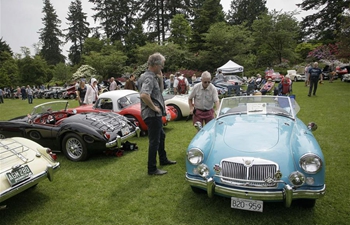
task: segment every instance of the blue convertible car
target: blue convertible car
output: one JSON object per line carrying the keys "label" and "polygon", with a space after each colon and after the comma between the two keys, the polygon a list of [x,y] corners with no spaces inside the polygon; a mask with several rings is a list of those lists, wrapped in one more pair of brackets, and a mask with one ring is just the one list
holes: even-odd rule
{"label": "blue convertible car", "polygon": [[296,116],[300,108],[294,98],[283,96],[242,96],[222,99],[217,117],[202,128],[200,123],[195,124],[199,131],[188,146],[186,165],[186,179],[194,192],[207,192],[208,196],[219,195],[231,198],[231,208],[262,212],[264,201],[281,202],[288,208],[295,199],[305,207],[313,207],[317,199],[325,195],[325,160],[319,145],[311,132],[318,127],[314,122],[306,125]]}

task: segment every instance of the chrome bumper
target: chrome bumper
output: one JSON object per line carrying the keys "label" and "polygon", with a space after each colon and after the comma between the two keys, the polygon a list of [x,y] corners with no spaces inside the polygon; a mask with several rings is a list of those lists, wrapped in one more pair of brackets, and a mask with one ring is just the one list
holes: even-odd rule
{"label": "chrome bumper", "polygon": [[140,137],[140,133],[141,131],[139,127],[136,127],[135,131],[123,137],[117,136],[115,140],[111,141],[106,143],[106,147],[108,148],[112,148],[116,146],[119,148],[123,147],[122,146],[122,143],[129,139],[130,138],[135,136]]}
{"label": "chrome bumper", "polygon": [[51,181],[53,181],[54,175],[54,174],[60,167],[60,163],[58,162],[54,165],[48,165],[45,171],[42,172],[34,176],[33,176],[26,180],[12,187],[5,190],[0,193],[0,202],[2,202],[20,193],[25,190],[29,189],[29,188],[34,186],[40,182],[41,181],[47,178]]}
{"label": "chrome bumper", "polygon": [[213,197],[215,193],[216,194],[245,199],[257,200],[266,201],[280,201],[285,203],[285,207],[290,207],[293,200],[300,199],[317,199],[323,197],[326,189],[326,184],[319,190],[302,190],[294,189],[289,185],[285,185],[283,191],[276,191],[266,190],[262,191],[248,190],[243,190],[232,187],[228,187],[217,185],[212,178],[205,180],[200,180],[189,177],[186,172],[186,179],[189,183],[192,186],[204,189],[206,189],[209,197]]}

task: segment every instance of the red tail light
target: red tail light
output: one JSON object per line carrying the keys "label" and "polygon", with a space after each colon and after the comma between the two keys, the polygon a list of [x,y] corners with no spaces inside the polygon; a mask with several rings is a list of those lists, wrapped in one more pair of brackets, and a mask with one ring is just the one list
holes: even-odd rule
{"label": "red tail light", "polygon": [[104,137],[108,140],[110,139],[110,134],[108,132],[104,131],[103,133]]}
{"label": "red tail light", "polygon": [[56,161],[57,159],[57,155],[54,153],[53,153],[51,149],[47,148],[46,150],[46,154],[47,152],[53,160]]}

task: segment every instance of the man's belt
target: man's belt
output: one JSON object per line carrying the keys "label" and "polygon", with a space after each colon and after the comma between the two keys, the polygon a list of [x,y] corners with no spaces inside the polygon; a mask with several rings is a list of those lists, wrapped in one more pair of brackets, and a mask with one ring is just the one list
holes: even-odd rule
{"label": "man's belt", "polygon": [[210,111],[211,109],[208,110],[204,109],[197,109],[196,107],[196,109],[201,111],[204,112]]}

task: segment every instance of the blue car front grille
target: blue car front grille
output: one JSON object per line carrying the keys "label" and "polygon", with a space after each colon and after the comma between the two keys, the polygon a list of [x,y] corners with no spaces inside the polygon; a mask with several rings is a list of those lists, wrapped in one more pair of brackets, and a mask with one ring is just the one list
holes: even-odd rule
{"label": "blue car front grille", "polygon": [[274,187],[278,184],[274,180],[275,175],[277,171],[277,165],[273,163],[269,164],[259,164],[261,163],[250,165],[246,165],[243,163],[228,161],[222,161],[222,165],[221,178],[222,182],[232,185],[258,187],[264,187],[269,188]]}

